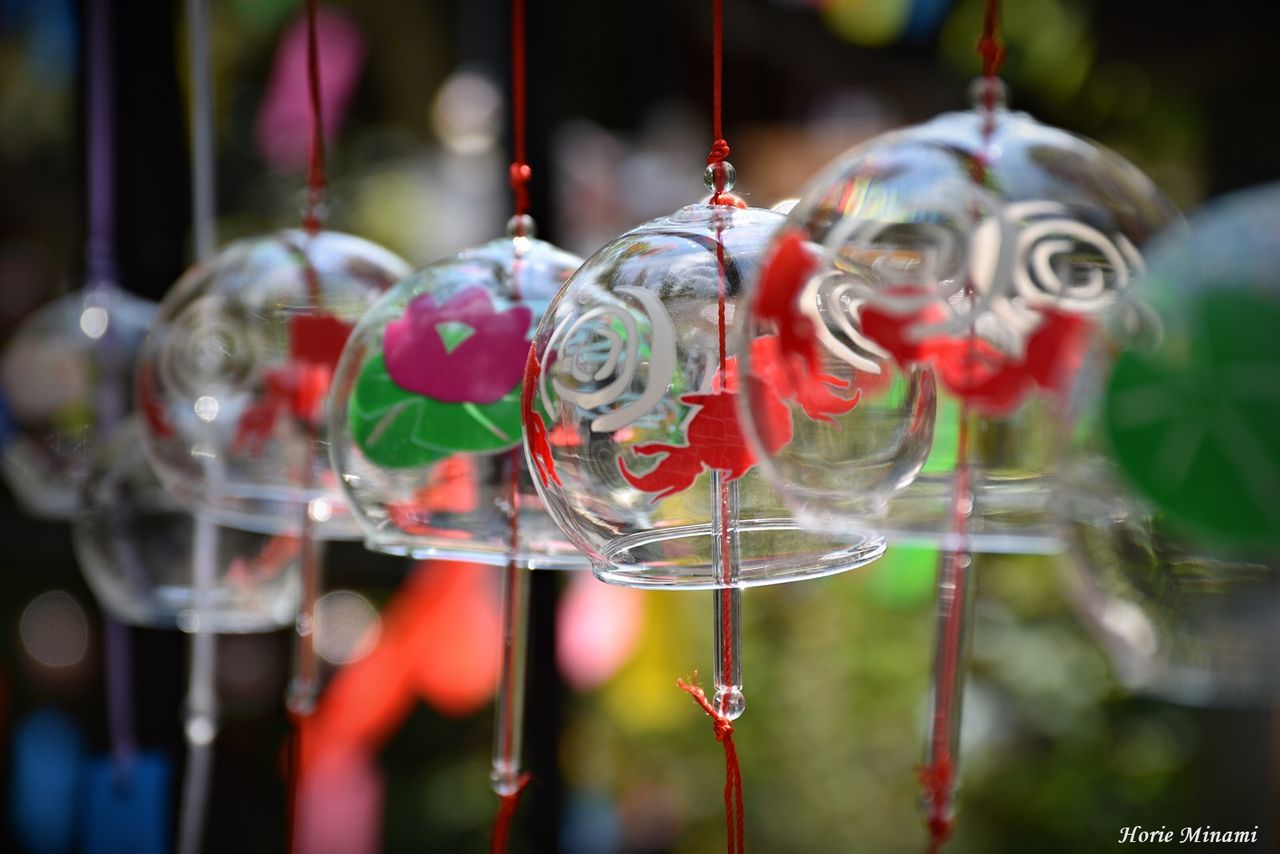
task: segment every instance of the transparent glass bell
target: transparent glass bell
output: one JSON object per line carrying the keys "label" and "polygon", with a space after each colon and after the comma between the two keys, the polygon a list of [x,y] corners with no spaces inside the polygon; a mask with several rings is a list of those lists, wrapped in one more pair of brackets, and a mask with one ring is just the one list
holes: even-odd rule
{"label": "transparent glass bell", "polygon": [[155,305],[107,283],[71,292],[41,307],[17,329],[0,358],[0,395],[5,415],[0,471],[27,513],[40,516],[69,519],[78,510],[81,486],[99,448],[101,434],[120,419],[131,403],[130,384],[136,354],[156,311]]}
{"label": "transparent glass bell", "polygon": [[73,524],[73,546],[87,581],[104,608],[113,618],[128,624],[153,628],[230,633],[271,631],[294,624],[300,593],[298,565],[301,549],[299,538],[287,535],[271,535],[226,528],[218,529],[215,552],[208,555],[209,578],[201,580],[193,563],[194,518],[159,483],[143,451],[137,419],[124,420],[103,447],[86,482],[83,505]]}
{"label": "transparent glass bell", "polygon": [[[399,283],[376,303],[352,333],[337,371],[329,412],[332,461],[369,548],[394,554],[461,559],[500,565],[511,559],[524,566],[558,568],[586,565],[579,551],[549,519],[535,491],[521,454],[521,390],[531,335],[552,297],[581,263],[581,259],[533,236],[530,220],[513,221],[512,234],[435,263]],[[519,466],[517,543],[512,548],[511,481],[513,464]]]}
{"label": "transparent glass bell", "polygon": [[[555,521],[590,558],[597,576],[612,583],[653,588],[745,587],[834,573],[862,565],[883,553],[883,540],[869,532],[809,532],[800,527],[759,470],[737,419],[736,398],[745,381],[731,347],[746,282],[755,274],[770,239],[785,218],[768,211],[731,204],[693,205],[635,228],[603,247],[582,266],[551,304],[538,330],[526,385],[525,444],[539,489]],[[804,418],[839,417],[856,406],[855,390],[835,382],[813,389]],[[779,414],[778,431],[800,431],[794,416]]]}
{"label": "transparent glass bell", "polygon": [[358,527],[348,514],[328,459],[324,405],[337,361],[353,327],[384,290],[409,273],[408,265],[390,252],[358,237],[325,231],[314,234],[293,230],[234,242],[187,272],[167,295],[139,357],[135,390],[144,446],[161,482],[189,508],[198,508],[223,525],[267,533],[291,533],[300,530],[304,511],[308,512],[321,539],[358,537]]}
{"label": "transparent glass bell", "polygon": [[[1173,206],[1137,168],[1106,148],[1004,108],[1002,90],[995,91],[994,107],[954,113],[877,138],[843,155],[812,180],[775,239],[753,296],[747,336],[776,335],[789,359],[813,359],[810,369],[861,392],[861,401],[846,417],[808,421],[805,440],[783,443],[769,438],[776,389],[768,381],[747,388],[747,425],[762,452],[762,466],[798,515],[812,524],[877,524],[892,538],[947,543],[957,530],[956,507],[965,518],[965,546],[979,551],[1044,552],[1062,548],[1054,500],[1067,426],[1063,400],[1101,316],[1144,268],[1140,248],[1180,216]],[[902,420],[908,411],[933,426]],[[934,416],[929,399],[935,385],[938,399]]]}
{"label": "transparent glass bell", "polygon": [[1272,702],[1280,685],[1280,404],[1275,378],[1280,356],[1280,184],[1230,196],[1191,218],[1189,231],[1171,234],[1151,248],[1149,274],[1118,303],[1106,325],[1108,347],[1099,347],[1086,364],[1074,401],[1080,414],[1070,469],[1071,587],[1088,623],[1098,631],[1121,671],[1135,686],[1192,703]]}

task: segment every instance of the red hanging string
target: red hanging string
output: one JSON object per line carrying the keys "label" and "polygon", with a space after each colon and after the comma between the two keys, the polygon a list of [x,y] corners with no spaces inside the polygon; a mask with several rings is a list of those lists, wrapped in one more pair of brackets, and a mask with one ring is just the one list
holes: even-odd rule
{"label": "red hanging string", "polygon": [[732,721],[718,711],[697,683],[696,672],[692,681],[687,683],[682,679],[677,680],[678,687],[687,692],[713,721],[713,729],[716,740],[724,746],[726,766],[726,783],[724,792],[726,812],[726,830],[728,841],[727,849],[730,854],[742,854],[744,847],[743,785],[739,762],[732,736],[734,731]]}
{"label": "red hanging string", "polygon": [[[713,0],[713,133],[714,139],[706,160],[708,166],[722,164],[728,157],[731,150],[723,136],[722,119],[723,15],[723,0]],[[711,200],[712,204],[719,204],[725,189],[725,171],[722,167],[715,172],[713,196]]]}
{"label": "red hanging string", "polygon": [[[696,685],[696,674],[692,684],[677,679],[677,685],[691,696],[713,720],[714,737],[723,745],[725,753],[726,781],[724,790],[727,846],[728,854],[741,854],[744,848],[743,782],[737,753],[732,736],[734,728],[730,719],[710,702],[701,688]],[[706,161],[708,166],[715,166],[711,203],[741,206],[740,201],[726,190],[726,169],[723,165],[731,150],[723,136],[722,115],[723,22],[723,0],[713,0],[713,133],[715,138]],[[719,389],[728,394],[727,309],[725,254],[722,232],[724,219],[717,217],[716,257],[718,278],[717,312]],[[726,678],[733,672],[733,644],[728,641],[732,632],[732,588],[723,585],[720,590],[721,635],[724,639],[721,666]],[[727,512],[729,483],[723,477],[715,500],[721,502],[719,516],[725,528],[732,523]],[[730,532],[722,529],[720,565],[728,575],[732,554]],[[728,578],[716,579],[726,585]]]}
{"label": "red hanging string", "polygon": [[[525,138],[526,134],[526,89],[525,0],[511,0],[511,34],[513,159],[509,172],[509,181],[514,194],[514,212],[517,218],[527,214],[529,207],[529,195],[528,186],[532,172],[526,160]],[[517,235],[523,234],[523,224],[517,221]]]}
{"label": "red hanging string", "polygon": [[527,774],[521,776],[518,780],[516,790],[509,794],[500,796],[500,806],[493,825],[490,850],[491,854],[505,854],[508,847],[511,827],[523,792],[531,777]]}
{"label": "red hanging string", "polygon": [[[526,160],[526,83],[525,0],[511,0],[512,125],[513,159],[509,171],[509,181],[514,194],[515,236],[524,236],[524,224],[522,220],[529,208],[528,185],[532,171]],[[519,512],[519,487],[523,456],[518,448],[509,453],[509,477],[507,486],[508,538],[508,572],[513,572],[520,539]],[[523,791],[531,777],[525,773],[518,778],[515,791],[499,796],[500,805],[494,820],[491,838],[491,854],[505,854],[509,843],[510,831]],[[518,257],[513,260],[512,277],[513,300],[519,302],[521,298],[520,280],[521,262]],[[507,715],[506,726],[520,726],[523,722],[511,720]],[[535,358],[531,345],[530,358]]]}
{"label": "red hanging string", "polygon": [[[936,854],[951,834],[956,761],[951,750],[956,703],[961,701],[955,694],[958,669],[962,666],[961,657],[970,570],[967,550],[948,550],[943,553],[939,571],[940,588],[950,590],[950,598],[942,618],[942,636],[937,667],[929,765],[918,772],[928,803],[926,820],[930,836],[927,852]],[[978,187],[985,187],[992,138],[995,131],[995,114],[999,72],[1006,55],[999,34],[999,0],[986,0],[982,33],[977,43],[984,80],[983,106],[985,111],[982,144],[972,163],[971,178]],[[952,494],[952,531],[963,544],[968,525],[968,515],[972,500],[968,465],[970,409],[968,399],[961,397],[956,456],[958,462]],[[976,366],[976,318],[971,315],[969,332],[970,346],[965,362],[971,388],[973,370]],[[971,280],[965,279],[964,294],[972,302],[974,288]]]}
{"label": "red hanging string", "polygon": [[306,8],[307,24],[307,75],[311,129],[307,177],[307,197],[303,223],[304,230],[311,234],[318,232],[322,224],[322,207],[327,185],[323,131],[321,110],[320,73],[318,55],[316,19],[317,15],[317,0],[307,0]]}
{"label": "red hanging string", "polygon": [[986,0],[984,15],[983,31],[977,44],[977,50],[982,62],[982,74],[986,77],[994,77],[999,74],[1005,58],[1005,50],[1000,38],[999,0]]}

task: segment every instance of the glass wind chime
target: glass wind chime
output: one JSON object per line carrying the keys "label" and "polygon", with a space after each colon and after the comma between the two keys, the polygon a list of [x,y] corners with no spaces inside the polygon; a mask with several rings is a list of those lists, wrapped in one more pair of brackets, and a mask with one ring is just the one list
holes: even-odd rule
{"label": "glass wind chime", "polygon": [[[33,515],[77,521],[85,513],[84,482],[105,439],[127,421],[127,378],[137,350],[155,307],[118,287],[116,260],[115,103],[112,40],[113,3],[95,0],[85,5],[85,53],[88,228],[84,287],[41,308],[17,330],[0,361],[0,406],[7,419],[0,469],[21,506]],[[118,616],[109,612],[104,621],[107,716],[110,756],[94,760],[81,772],[82,834],[92,841],[111,832],[120,844],[142,848],[167,844],[169,763],[161,754],[141,749],[135,739],[130,633]],[[112,829],[108,815],[125,810],[136,819],[125,830]]]}
{"label": "glass wind chime", "polygon": [[[957,780],[960,713],[972,616],[974,553],[1047,553],[1063,547],[1058,502],[1070,418],[1067,397],[1100,321],[1143,269],[1140,246],[1179,218],[1177,211],[1133,165],[1099,145],[1008,110],[998,72],[1003,56],[997,30],[998,3],[989,0],[979,49],[984,71],[973,87],[974,107],[872,140],[839,158],[812,181],[775,238],[744,325],[749,336],[776,335],[790,367],[780,386],[758,367],[744,393],[748,427],[762,453],[762,466],[798,516],[815,524],[881,528],[893,539],[939,545],[936,660],[921,794],[934,847],[950,833]],[[777,442],[776,400],[792,376],[820,371],[858,388],[869,419],[878,407],[904,405],[916,383],[938,395],[937,416],[915,403],[925,441],[872,420],[861,429],[819,420],[806,425],[808,441]],[[893,487],[888,494],[864,488],[848,469],[885,476]],[[874,449],[881,436],[899,451],[878,457]]]}
{"label": "glass wind chime", "polygon": [[[711,590],[715,644],[713,696],[708,698],[697,684],[679,681],[711,718],[726,755],[725,809],[729,851],[743,851],[742,780],[733,739],[734,722],[745,710],[740,613],[742,588],[828,575],[866,564],[883,553],[883,539],[867,532],[820,533],[803,530],[756,468],[759,452],[748,443],[739,420],[739,398],[758,379],[745,370],[744,350],[734,351],[746,285],[756,274],[773,233],[786,221],[778,212],[750,207],[733,192],[736,177],[720,122],[723,2],[714,1],[714,144],[707,159],[705,182],[711,197],[629,231],[597,251],[558,293],[539,326],[524,383],[525,445],[538,490],[555,521],[591,560],[596,577],[610,583],[650,589]],[[804,441],[814,423],[846,424],[862,406],[857,388],[831,375],[786,375],[779,337],[762,335],[747,344],[757,368],[775,379],[770,406],[771,447]],[[912,432],[910,407],[883,411],[886,419],[899,415],[902,432]]]}
{"label": "glass wind chime", "polygon": [[[409,272],[408,265],[389,251],[356,237],[322,229],[326,183],[314,0],[306,3],[308,104],[312,126],[303,227],[238,241],[202,258],[169,290],[139,356],[135,391],[143,448],[162,486],[195,512],[193,599],[210,607],[217,623],[217,599],[255,573],[274,572],[297,559],[299,569],[296,652],[287,705],[294,722],[288,826],[293,831],[303,728],[320,690],[319,664],[314,648],[314,609],[320,585],[321,542],[355,535],[325,451],[324,403],[339,355],[354,324],[385,289]],[[223,563],[215,524],[270,537],[258,554],[267,563],[238,571],[239,563]],[[206,183],[208,244],[212,245],[212,171],[195,176]],[[210,640],[194,654],[193,671],[209,669],[213,651]],[[204,125],[203,162],[212,162],[212,131]],[[189,12],[204,21],[203,2],[192,0]],[[201,59],[207,67],[208,41],[201,41]]]}
{"label": "glass wind chime", "polygon": [[531,171],[525,152],[525,17],[523,0],[512,0],[512,93],[514,158],[509,171],[516,206],[505,236],[432,264],[396,285],[374,305],[355,328],[338,364],[330,408],[331,461],[370,550],[422,558],[449,558],[502,567],[503,640],[490,785],[502,801],[493,831],[492,850],[505,851],[510,824],[527,779],[521,768],[530,568],[586,569],[589,563],[551,521],[533,485],[521,450],[521,393],[530,336],[553,296],[582,262],[579,258],[535,237],[534,223],[528,212]]}
{"label": "glass wind chime", "polygon": [[1280,187],[1275,185],[1226,197],[1190,219],[1188,230],[1171,233],[1151,249],[1149,274],[1117,303],[1105,327],[1106,345],[1093,349],[1076,400],[1080,418],[1070,471],[1071,534],[1069,556],[1077,602],[1115,660],[1122,677],[1137,688],[1189,704],[1231,704],[1273,702],[1280,682],[1280,398],[1275,392],[1275,366],[1280,363],[1280,243]]}
{"label": "glass wind chime", "polygon": [[[299,538],[220,527],[197,506],[193,516],[161,486],[142,447],[142,426],[151,412],[124,421],[101,449],[84,486],[84,506],[74,522],[73,540],[81,567],[92,590],[112,618],[129,625],[183,630],[191,634],[190,672],[185,714],[187,749],[176,851],[193,853],[201,849],[218,721],[216,690],[216,638],[218,634],[272,631],[294,622],[299,605]],[[207,259],[215,248],[214,158],[207,5],[201,0],[191,0],[186,8],[192,87],[191,106],[193,230],[196,258]]]}

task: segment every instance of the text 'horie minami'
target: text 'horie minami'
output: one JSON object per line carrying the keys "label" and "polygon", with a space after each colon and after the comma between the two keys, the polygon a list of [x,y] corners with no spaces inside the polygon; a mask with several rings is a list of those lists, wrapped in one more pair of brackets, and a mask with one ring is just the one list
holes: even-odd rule
{"label": "text 'horie minami'", "polygon": [[1163,825],[1158,829],[1147,830],[1138,825],[1121,828],[1119,843],[1201,843],[1248,843],[1257,842],[1257,824],[1250,830],[1215,830],[1209,826],[1183,827],[1178,830],[1170,830]]}

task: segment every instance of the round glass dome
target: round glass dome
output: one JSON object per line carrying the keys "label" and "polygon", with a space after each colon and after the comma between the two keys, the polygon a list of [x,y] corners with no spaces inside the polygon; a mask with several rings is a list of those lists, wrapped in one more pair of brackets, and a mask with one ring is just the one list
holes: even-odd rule
{"label": "round glass dome", "polygon": [[[883,553],[883,540],[870,532],[812,533],[801,528],[758,470],[737,418],[736,397],[747,380],[729,349],[745,283],[755,274],[770,238],[785,219],[772,211],[723,205],[693,205],[624,233],[592,256],[553,300],[538,329],[525,384],[525,442],[538,487],[555,521],[592,562],[597,576],[612,583],[654,588],[707,588],[764,584],[834,573],[863,565]],[[838,417],[857,406],[856,391],[830,382],[808,401],[808,418]],[[734,578],[722,575],[731,564]]]}
{"label": "round glass dome", "polygon": [[[745,326],[750,336],[775,334],[789,357],[863,392],[853,420],[820,419],[805,425],[808,441],[781,444],[768,438],[775,391],[760,383],[746,389],[746,421],[762,453],[762,466],[799,516],[814,523],[880,525],[890,538],[955,544],[957,506],[962,509],[964,545],[979,551],[1044,552],[1062,548],[1055,501],[1066,429],[1064,398],[1101,316],[1144,268],[1140,250],[1157,232],[1180,219],[1177,211],[1143,174],[1118,155],[1078,136],[1043,125],[998,103],[996,108],[951,114],[875,139],[844,154],[811,182],[775,239]],[[938,394],[935,418],[924,404],[920,370],[932,371]],[[903,411],[934,419],[931,442],[925,429],[901,430]]]}
{"label": "round glass dome", "polygon": [[[529,477],[521,447],[521,387],[532,333],[552,297],[581,263],[580,258],[530,236],[526,227],[521,234],[498,239],[433,264],[396,285],[360,321],[347,344],[337,371],[329,409],[332,462],[369,548],[387,553],[504,564],[510,559],[530,568],[586,567],[581,553],[548,517]],[[510,503],[513,475],[516,479],[517,524],[513,531]]]}
{"label": "round glass dome", "polygon": [[57,518],[73,518],[79,507],[81,486],[100,447],[100,436],[119,420],[131,404],[130,383],[136,354],[156,311],[156,306],[112,285],[101,285],[67,294],[40,308],[18,328],[0,357],[0,408],[3,412],[3,447],[0,470],[24,509],[34,515]]}
{"label": "round glass dome", "polygon": [[1069,515],[1072,520],[1072,588],[1088,622],[1099,631],[1123,674],[1146,689],[1192,702],[1270,702],[1280,684],[1280,399],[1273,376],[1280,360],[1280,184],[1227,197],[1191,218],[1189,230],[1162,238],[1149,254],[1150,272],[1111,313],[1112,345],[1089,359],[1075,398],[1081,416],[1070,470]]}
{"label": "round glass dome", "polygon": [[271,631],[293,624],[300,598],[299,572],[300,540],[294,536],[261,534],[227,528],[218,529],[217,550],[208,552],[207,578],[199,578],[192,556],[197,526],[192,516],[160,485],[143,451],[138,423],[132,418],[123,421],[103,448],[85,484],[84,503],[73,524],[73,544],[85,578],[106,611],[122,623],[153,628],[237,633]]}
{"label": "round glass dome", "polygon": [[139,356],[135,390],[144,446],[162,483],[189,508],[199,508],[223,525],[267,533],[292,533],[301,530],[306,512],[314,534],[322,539],[359,536],[328,462],[324,403],[338,358],[353,327],[384,290],[410,272],[408,266],[390,252],[359,238],[334,232],[309,233],[294,230],[235,242],[187,272],[166,297]]}

